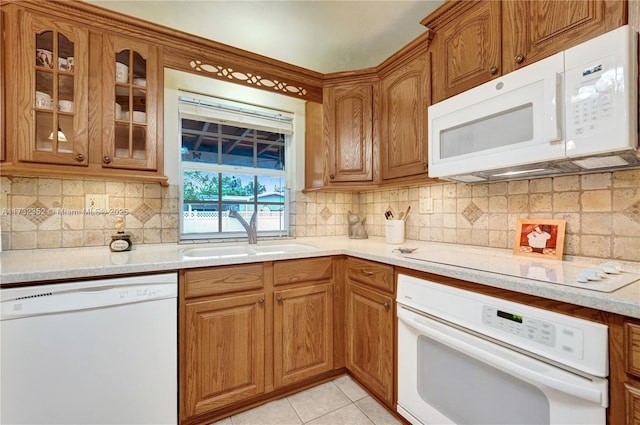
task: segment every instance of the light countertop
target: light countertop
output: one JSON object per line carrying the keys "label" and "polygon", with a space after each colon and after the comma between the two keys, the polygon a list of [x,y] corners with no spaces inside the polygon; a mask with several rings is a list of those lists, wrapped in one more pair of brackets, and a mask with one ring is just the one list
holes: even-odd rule
{"label": "light countertop", "polygon": [[[507,275],[493,271],[476,263],[470,265],[458,260],[459,265],[446,264],[440,259],[433,261],[409,258],[394,251],[398,246],[385,243],[384,238],[373,237],[363,240],[352,240],[345,236],[288,239],[281,241],[261,241],[257,245],[294,244],[308,244],[317,247],[310,250],[219,258],[197,258],[184,256],[181,251],[193,248],[247,246],[247,243],[181,244],[136,245],[131,252],[112,252],[106,247],[27,250],[0,252],[0,283],[4,286],[26,283],[88,278],[137,273],[159,272],[189,268],[247,263],[333,255],[346,255],[385,263],[532,295],[620,314],[640,319],[640,280],[611,292],[602,292]],[[512,252],[507,250],[440,243],[408,241],[399,246],[417,248],[415,252],[429,258],[429,253],[439,253],[438,258],[442,257],[442,253],[450,253],[452,258],[487,256],[487,264],[513,261]],[[585,263],[596,265],[604,261],[597,259],[566,257],[564,262],[555,262],[559,267]],[[623,262],[623,271],[640,273],[640,263]]]}

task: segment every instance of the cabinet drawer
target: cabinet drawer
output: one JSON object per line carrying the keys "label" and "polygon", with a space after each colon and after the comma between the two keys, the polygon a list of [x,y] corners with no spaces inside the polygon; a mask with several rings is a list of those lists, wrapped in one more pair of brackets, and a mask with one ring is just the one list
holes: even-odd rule
{"label": "cabinet drawer", "polygon": [[627,372],[636,376],[640,377],[640,324],[627,322],[625,325],[625,348],[626,368]]}
{"label": "cabinet drawer", "polygon": [[332,280],[333,274],[333,261],[332,257],[323,257],[317,258],[279,261],[274,263],[274,285],[281,285],[313,281],[323,281]]}
{"label": "cabinet drawer", "polygon": [[185,271],[185,297],[187,298],[211,295],[255,289],[259,289],[263,288],[264,282],[264,270],[262,264],[244,265],[226,266],[189,270]]}
{"label": "cabinet drawer", "polygon": [[350,257],[348,260],[348,277],[353,280],[393,293],[394,289],[393,276],[393,266],[391,266],[379,263]]}

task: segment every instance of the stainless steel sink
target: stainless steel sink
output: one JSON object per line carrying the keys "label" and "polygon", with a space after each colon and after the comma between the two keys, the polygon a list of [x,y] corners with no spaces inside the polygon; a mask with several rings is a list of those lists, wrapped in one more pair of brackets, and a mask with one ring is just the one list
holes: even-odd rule
{"label": "stainless steel sink", "polygon": [[192,258],[223,258],[240,257],[252,255],[258,255],[281,254],[295,252],[312,250],[318,248],[312,245],[299,243],[268,243],[266,244],[244,245],[224,245],[183,249],[181,253],[183,257]]}

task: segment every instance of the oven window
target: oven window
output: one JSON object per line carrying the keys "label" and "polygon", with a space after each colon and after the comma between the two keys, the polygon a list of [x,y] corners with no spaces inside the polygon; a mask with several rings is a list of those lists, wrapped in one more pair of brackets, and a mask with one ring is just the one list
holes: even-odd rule
{"label": "oven window", "polygon": [[550,424],[550,408],[548,399],[540,389],[511,375],[505,373],[469,356],[422,335],[418,337],[418,393],[423,400],[458,425],[471,424],[497,424],[511,425]]}

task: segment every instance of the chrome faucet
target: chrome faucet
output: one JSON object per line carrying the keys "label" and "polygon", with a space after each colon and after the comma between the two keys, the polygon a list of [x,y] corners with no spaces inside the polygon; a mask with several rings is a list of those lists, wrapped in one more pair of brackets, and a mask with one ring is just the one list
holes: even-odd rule
{"label": "chrome faucet", "polygon": [[256,244],[257,242],[256,220],[257,216],[257,211],[254,211],[249,223],[247,223],[245,219],[240,215],[238,211],[234,210],[229,210],[229,217],[237,219],[247,232],[248,238],[248,244]]}

